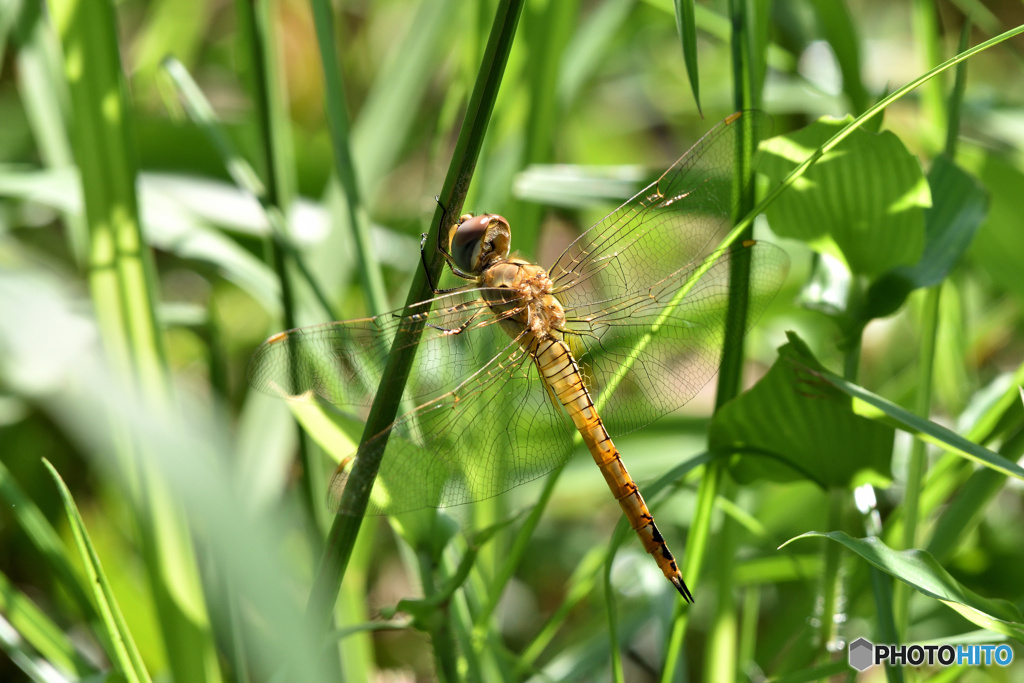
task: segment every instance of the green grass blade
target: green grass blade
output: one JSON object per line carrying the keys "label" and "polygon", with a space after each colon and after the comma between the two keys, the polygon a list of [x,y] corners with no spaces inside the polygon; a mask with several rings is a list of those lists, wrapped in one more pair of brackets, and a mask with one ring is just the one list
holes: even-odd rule
{"label": "green grass blade", "polygon": [[[703,4],[695,4],[694,11],[696,27],[713,38],[723,43],[730,41],[732,27],[729,17],[718,13],[714,6]],[[790,72],[794,70],[798,58],[784,47],[774,42],[767,45],[766,59],[768,64],[774,69],[783,72]],[[646,4],[667,13],[674,11],[673,6],[668,0],[645,0]]]}
{"label": "green grass blade", "polygon": [[[159,298],[152,256],[141,231],[136,193],[137,168],[131,111],[121,68],[114,7],[109,0],[51,0],[49,7],[63,47],[64,72],[70,89],[74,125],[72,141],[83,190],[89,234],[89,288],[108,359],[123,379],[128,377],[153,406],[166,406],[171,392],[166,372],[163,334],[156,321],[155,305]],[[177,678],[201,683],[216,671],[216,657],[205,619],[205,600],[194,576],[194,552],[180,511],[173,507],[163,483],[146,467],[137,445],[124,438],[117,449],[127,480],[138,487],[130,492],[143,544],[146,570],[157,606],[162,635],[177,653],[168,660]],[[111,414],[109,428],[123,435],[125,426]]]}
{"label": "green grass blade", "polygon": [[700,100],[700,94],[699,73],[697,51],[696,22],[694,14],[694,0],[675,0],[675,14],[677,30],[680,38],[683,56],[694,99],[698,112],[703,116]]}
{"label": "green grass blade", "polygon": [[64,546],[58,535],[33,500],[25,495],[4,464],[0,461],[0,498],[12,512],[18,525],[43,557],[51,570],[77,605],[81,614],[91,618],[96,614],[94,608],[73,565],[67,559]]}
{"label": "green grass blade", "polygon": [[[524,147],[519,166],[524,168],[537,164],[550,163],[553,159],[564,119],[565,103],[558,96],[559,79],[562,65],[568,57],[566,50],[579,19],[579,0],[556,0],[532,10],[527,20],[523,22],[522,38],[529,51],[525,68],[529,107],[524,133]],[[537,203],[516,199],[504,215],[515,228],[517,245],[535,249],[539,239],[541,223],[546,207]]]}
{"label": "green grass blade", "polygon": [[[982,521],[983,513],[992,502],[998,492],[1002,491],[1007,479],[1006,475],[988,468],[981,468],[973,473],[970,477],[959,489],[954,497],[938,516],[929,532],[930,538],[925,549],[941,562],[951,557],[971,531],[975,530]],[[1000,446],[1000,454],[1010,460],[1017,461],[1024,452],[1024,431],[1019,431]]]}
{"label": "green grass blade", "polygon": [[397,39],[378,77],[374,80],[353,124],[350,139],[358,185],[371,198],[380,182],[399,160],[403,147],[413,132],[431,81],[438,68],[440,48],[446,46],[451,18],[459,4],[456,0],[422,0],[405,34]]}
{"label": "green grass blade", "polygon": [[133,77],[133,86],[137,97],[147,100],[153,97],[161,62],[169,54],[174,54],[176,58],[187,64],[192,64],[203,47],[203,40],[214,17],[214,7],[204,0],[156,0],[147,7],[145,27],[141,29],[139,38],[133,47],[135,70]]}
{"label": "green grass blade", "polygon": [[370,242],[368,227],[351,150],[350,130],[345,91],[336,44],[334,29],[334,19],[329,0],[310,0],[311,4],[324,77],[326,105],[334,156],[335,169],[345,195],[349,224],[361,265],[359,272],[361,281],[371,312],[376,315],[387,311],[389,307],[378,260]]}
{"label": "green grass blade", "polygon": [[115,667],[129,683],[147,683],[150,679],[122,615],[82,519],[68,489],[56,469],[45,458],[44,462],[58,488],[75,542],[82,560],[104,630],[108,655]]}
{"label": "green grass blade", "polygon": [[[0,638],[0,647],[28,673],[30,669],[40,672],[39,679],[45,679],[42,667],[34,661],[34,650],[51,666],[57,669],[65,675],[80,680],[98,672],[76,649],[74,645],[57,624],[52,621],[43,610],[39,609],[31,599],[15,587],[4,574],[0,572],[0,621],[5,621],[7,627],[13,628],[24,642],[13,639],[5,632]],[[29,644],[31,649],[23,646]]]}
{"label": "green grass blade", "polygon": [[632,11],[635,0],[609,0],[595,7],[582,21],[565,51],[558,86],[558,94],[563,111],[577,101],[585,84],[592,79],[600,64],[612,47],[613,42]]}
{"label": "green grass blade", "polygon": [[800,535],[784,543],[780,548],[803,538],[826,538],[839,543],[863,558],[872,565],[898,579],[923,594],[941,601],[975,624],[1010,637],[1024,643],[1024,621],[1018,608],[1008,601],[983,598],[958,582],[927,552],[918,550],[894,551],[875,537],[854,538],[841,531],[825,533],[812,531]]}
{"label": "green grass blade", "polygon": [[[59,48],[51,26],[45,21],[42,2],[22,1],[19,14],[15,11],[18,3],[9,5],[12,20],[17,19],[14,41],[17,46],[17,80],[29,123],[42,160],[50,168],[66,168],[75,164],[67,129],[68,93],[60,74],[60,59]],[[86,224],[82,217],[66,211],[62,217],[67,227],[69,245],[77,265],[84,270],[87,262],[88,240]]]}
{"label": "green grass blade", "polygon": [[[935,200],[946,204],[941,211],[928,212],[928,235],[956,231],[958,244],[946,252],[952,252],[953,260],[963,252],[983,218],[987,197],[976,183],[971,184],[968,177],[964,193],[944,192]],[[933,379],[939,319],[939,307],[942,284],[936,284],[926,291],[921,324],[918,381],[915,399],[915,412],[926,419],[931,413]],[[903,506],[905,511],[902,548],[909,549],[917,547],[919,534],[918,527],[921,510],[920,500],[927,470],[927,462],[924,441],[914,440],[907,468],[906,489]],[[962,63],[956,67],[956,83],[950,95],[949,124],[945,154],[939,160],[955,158],[956,142],[959,136],[959,113],[965,87],[966,64]],[[893,595],[893,609],[899,642],[904,642],[909,621],[910,605],[910,593],[900,585]],[[941,165],[937,163],[929,177],[933,184],[939,184],[933,177],[945,178],[960,169],[952,164]],[[962,30],[959,51],[966,49],[970,22]],[[996,473],[985,470],[990,478],[1002,478]],[[928,261],[942,261],[935,257]]]}
{"label": "green grass blade", "polygon": [[[938,9],[934,3],[929,0],[915,0],[912,4],[912,25],[914,33],[914,44],[921,64],[934,65],[940,62],[943,53],[941,31],[939,25]],[[922,108],[926,118],[936,126],[935,130],[941,130],[947,127],[947,117],[944,88],[941,80],[931,80],[924,86],[920,95]]]}
{"label": "green grass blade", "polygon": [[945,427],[921,417],[828,371],[814,372],[822,379],[855,399],[853,406],[857,414],[889,424],[953,454],[989,468],[997,472],[1024,480],[1024,468],[990,450],[968,440]]}
{"label": "green grass blade", "polygon": [[130,136],[129,110],[123,87],[112,5],[106,0],[54,0],[49,4],[63,44],[65,72],[70,87],[75,129],[73,139],[76,161],[80,171],[90,235],[89,269],[91,290],[110,357],[132,368],[146,391],[161,392],[164,385],[163,342],[155,320],[152,258],[142,239],[138,218],[135,155]]}
{"label": "green grass blade", "polygon": [[[734,107],[740,111],[747,111],[760,102],[766,64],[764,56],[766,47],[767,5],[753,0],[730,0],[729,7],[732,28],[731,45]],[[681,567],[684,579],[693,587],[707,560],[708,550],[719,557],[731,557],[735,554],[738,530],[735,521],[727,517],[713,543],[710,534],[715,500],[721,497],[730,498],[734,493],[734,485],[725,475],[726,461],[720,460],[710,463],[699,488],[694,520]],[[738,258],[730,260],[730,277],[724,343],[716,390],[715,408],[716,412],[739,392],[742,378],[744,337],[749,306],[751,257],[748,249]],[[705,673],[723,680],[736,678],[736,607],[733,595],[734,580],[731,562],[721,562],[717,573],[715,609],[707,647],[708,667]],[[754,176],[753,161],[761,130],[754,116],[742,116],[737,123],[739,127],[734,153],[732,211],[733,220],[748,213],[756,202],[754,182],[747,182]],[[690,609],[681,598],[677,598],[671,631],[664,648],[664,663],[660,680],[666,683],[674,677],[683,647]],[[749,239],[752,235],[752,226],[736,234],[736,239]]]}
{"label": "green grass blade", "polygon": [[586,553],[575,569],[567,584],[565,598],[543,624],[529,644],[523,649],[519,661],[519,672],[524,675],[527,670],[533,667],[539,657],[551,643],[572,612],[594,589],[598,574],[604,565],[606,550],[600,547],[595,547]]}

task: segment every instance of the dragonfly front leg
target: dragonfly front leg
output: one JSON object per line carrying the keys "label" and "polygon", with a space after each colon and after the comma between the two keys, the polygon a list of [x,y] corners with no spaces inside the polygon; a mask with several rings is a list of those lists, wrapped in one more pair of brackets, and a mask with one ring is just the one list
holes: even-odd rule
{"label": "dragonfly front leg", "polygon": [[[459,288],[440,289],[433,281],[426,259],[425,246],[429,233],[421,233],[420,253],[421,257],[421,263],[425,272],[430,288],[434,294],[447,294],[458,290]],[[470,280],[475,280],[475,277],[464,272],[455,265],[453,261],[453,257],[438,245],[437,249],[442,255],[453,274],[463,279]]]}
{"label": "dragonfly front leg", "polygon": [[[463,279],[470,280],[476,280],[475,276],[466,273],[457,267],[453,257],[445,247],[443,241],[448,212],[446,207],[439,202],[439,196],[435,196],[435,201],[442,210],[441,222],[438,232],[438,238],[435,248],[442,256],[454,275]],[[433,282],[426,259],[425,246],[429,233],[421,233],[420,254],[423,267],[431,290],[436,294],[446,294],[457,290],[459,288],[445,289],[439,289],[437,284]],[[448,229],[449,235],[453,229],[458,226],[454,226]]]}

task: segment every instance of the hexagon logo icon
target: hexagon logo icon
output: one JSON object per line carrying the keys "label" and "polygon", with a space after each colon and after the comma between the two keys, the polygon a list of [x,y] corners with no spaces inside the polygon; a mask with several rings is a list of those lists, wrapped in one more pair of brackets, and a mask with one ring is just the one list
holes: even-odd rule
{"label": "hexagon logo icon", "polygon": [[859,638],[849,644],[848,653],[848,659],[850,666],[859,671],[863,671],[873,665],[873,644],[864,638]]}

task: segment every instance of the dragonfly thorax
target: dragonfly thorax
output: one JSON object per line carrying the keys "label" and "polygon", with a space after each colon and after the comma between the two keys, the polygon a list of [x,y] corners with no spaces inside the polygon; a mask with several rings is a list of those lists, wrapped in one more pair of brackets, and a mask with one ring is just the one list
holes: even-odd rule
{"label": "dragonfly thorax", "polygon": [[480,275],[479,285],[493,290],[483,295],[498,316],[505,318],[502,325],[513,338],[519,338],[524,327],[535,337],[545,338],[551,336],[559,338],[565,323],[565,310],[553,293],[553,284],[547,272],[544,268],[523,259],[513,257],[493,264]]}
{"label": "dragonfly thorax", "polygon": [[453,258],[457,267],[466,274],[477,275],[481,273],[496,260],[503,260],[508,257],[510,246],[510,225],[504,217],[494,214],[484,214],[477,216],[464,214],[456,225],[451,228],[449,238],[449,252]]}

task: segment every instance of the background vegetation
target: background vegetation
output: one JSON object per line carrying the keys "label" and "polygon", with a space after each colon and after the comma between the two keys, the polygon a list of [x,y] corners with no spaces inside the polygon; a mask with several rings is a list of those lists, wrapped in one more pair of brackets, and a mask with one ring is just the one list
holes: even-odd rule
{"label": "background vegetation", "polygon": [[[0,678],[7,680],[480,680],[806,680],[847,675],[845,642],[1008,642],[1020,653],[1024,529],[1021,525],[1021,303],[1024,292],[1024,105],[1020,39],[997,40],[955,69],[933,67],[1022,23],[1019,3],[830,1],[673,3],[668,0],[407,1],[7,0],[0,12],[0,529]],[[563,242],[663,170],[717,120],[752,105],[771,113],[776,126],[761,163],[766,215],[755,231],[790,254],[789,279],[746,342],[746,357],[679,412],[617,442],[683,565],[697,605],[685,608],[624,526],[597,469],[581,455],[557,477],[445,513],[366,519],[359,533],[336,527],[322,502],[330,470],[361,435],[360,427],[250,391],[245,378],[247,359],[267,334],[289,327],[374,314],[400,306],[422,281],[418,235],[438,225],[434,194],[449,204],[470,210],[502,212],[514,226],[514,246],[545,265]],[[1024,664],[869,670],[865,678],[1017,679]],[[726,404],[740,368],[753,390]],[[890,93],[877,116],[860,116]]]}

